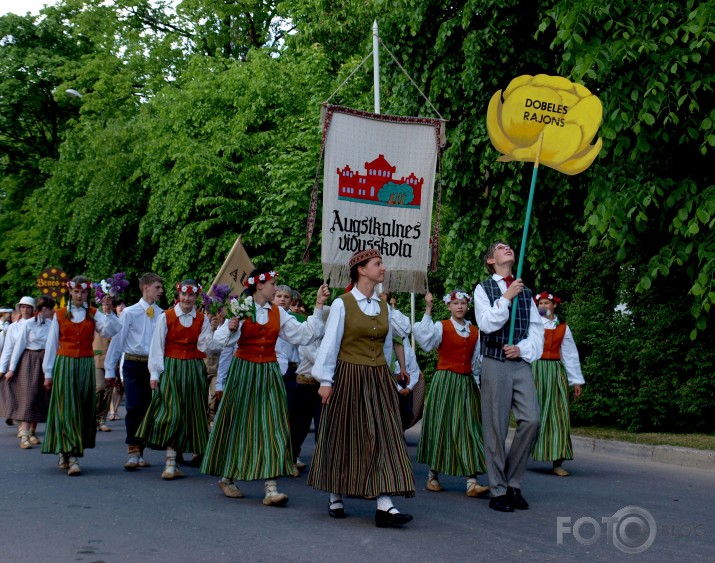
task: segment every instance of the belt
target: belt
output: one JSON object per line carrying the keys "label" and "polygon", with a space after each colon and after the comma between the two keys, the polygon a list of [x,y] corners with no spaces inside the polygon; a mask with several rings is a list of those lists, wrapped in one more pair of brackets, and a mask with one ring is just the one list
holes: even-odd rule
{"label": "belt", "polygon": [[319,381],[310,375],[303,375],[300,374],[296,375],[296,384],[313,385],[319,385]]}
{"label": "belt", "polygon": [[148,356],[138,355],[126,353],[125,352],[124,357],[125,361],[146,362],[148,362]]}

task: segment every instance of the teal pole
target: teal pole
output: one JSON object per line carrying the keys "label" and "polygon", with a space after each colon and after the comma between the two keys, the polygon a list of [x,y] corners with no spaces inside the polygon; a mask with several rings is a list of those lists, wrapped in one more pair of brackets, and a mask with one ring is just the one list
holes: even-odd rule
{"label": "teal pole", "polygon": [[[521,278],[530,222],[532,208],[538,171],[539,161],[543,138],[543,131],[539,139],[539,143],[532,176],[524,226],[516,275],[516,280]],[[508,344],[513,345],[515,326],[517,311],[518,295],[513,299],[512,305],[509,334]]]}

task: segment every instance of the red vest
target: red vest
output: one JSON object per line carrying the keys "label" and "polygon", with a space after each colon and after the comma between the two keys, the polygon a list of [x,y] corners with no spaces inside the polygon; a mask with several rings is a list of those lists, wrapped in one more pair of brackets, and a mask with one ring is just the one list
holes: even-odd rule
{"label": "red vest", "polygon": [[79,323],[72,322],[68,317],[67,312],[67,308],[63,307],[55,311],[59,326],[59,344],[57,355],[67,357],[79,358],[82,357],[94,357],[93,343],[95,328],[95,323],[92,318],[97,312],[96,308],[90,307],[86,314],[85,319]]}
{"label": "red vest", "polygon": [[165,344],[165,357],[184,360],[191,359],[202,359],[206,357],[204,353],[198,350],[197,345],[203,324],[204,320],[204,314],[198,311],[190,327],[184,327],[181,323],[174,309],[170,308],[164,312],[167,324],[167,332]]}
{"label": "red vest", "polygon": [[545,329],[545,337],[543,354],[542,354],[541,359],[546,360],[560,360],[561,358],[560,348],[565,335],[567,325],[564,323],[557,325],[555,329]]}
{"label": "red vest", "polygon": [[469,336],[465,338],[458,334],[451,320],[441,321],[443,329],[442,340],[438,350],[439,357],[437,366],[437,370],[446,370],[461,374],[472,374],[472,359],[475,347],[478,340],[478,331],[473,325],[469,325]]}
{"label": "red vest", "polygon": [[238,348],[233,356],[256,363],[277,362],[275,347],[280,330],[280,312],[278,306],[273,306],[268,311],[268,322],[264,325],[254,322],[249,318],[245,319],[241,327],[241,333],[239,339]]}

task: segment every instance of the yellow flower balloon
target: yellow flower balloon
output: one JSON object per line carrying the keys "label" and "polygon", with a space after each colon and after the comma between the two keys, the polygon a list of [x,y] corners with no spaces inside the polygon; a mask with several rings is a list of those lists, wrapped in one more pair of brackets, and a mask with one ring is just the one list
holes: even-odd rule
{"label": "yellow flower balloon", "polygon": [[525,75],[513,79],[503,94],[501,90],[494,94],[489,104],[487,116],[487,129],[493,145],[502,155],[498,160],[504,162],[516,160],[532,162],[536,160],[539,144],[539,136],[544,133],[539,161],[545,165],[566,174],[575,175],[588,168],[601,150],[603,140],[599,138],[592,144],[602,121],[602,106],[600,100],[582,85],[572,82],[565,78],[540,74],[535,76]]}

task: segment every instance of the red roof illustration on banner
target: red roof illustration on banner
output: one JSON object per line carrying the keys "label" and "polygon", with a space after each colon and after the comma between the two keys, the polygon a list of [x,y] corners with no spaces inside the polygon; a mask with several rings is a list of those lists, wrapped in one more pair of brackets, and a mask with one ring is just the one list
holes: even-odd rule
{"label": "red roof illustration on banner", "polygon": [[393,178],[396,168],[387,161],[382,153],[374,161],[364,163],[367,174],[363,175],[355,172],[347,165],[342,169],[338,168],[337,173],[339,177],[338,190],[338,199],[369,204],[407,208],[421,208],[421,195],[424,178],[417,178],[413,172],[406,178],[402,177],[398,180]]}

